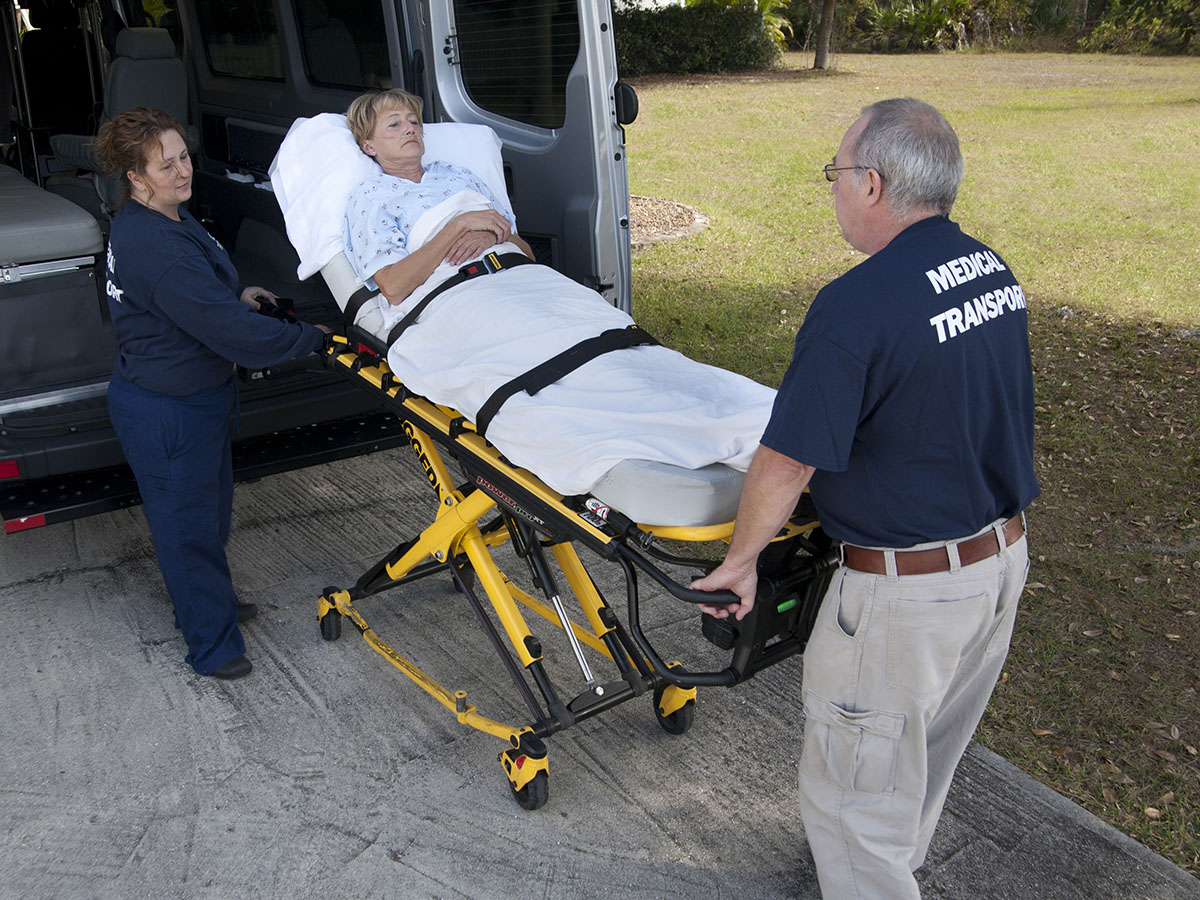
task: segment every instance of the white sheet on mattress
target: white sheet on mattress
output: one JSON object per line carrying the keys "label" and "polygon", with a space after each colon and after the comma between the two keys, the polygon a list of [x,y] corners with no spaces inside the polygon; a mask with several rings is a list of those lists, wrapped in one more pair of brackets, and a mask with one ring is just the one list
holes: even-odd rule
{"label": "white sheet on mattress", "polygon": [[[511,462],[532,471],[555,490],[568,494],[586,492],[618,462],[628,459],[653,460],[693,470],[720,461],[744,472],[748,466],[770,414],[775,391],[739,375],[699,363],[665,347],[646,346],[614,351],[598,357],[531,397],[521,391],[507,400],[488,428],[487,437]],[[398,378],[412,389],[438,403],[454,407],[472,420],[495,389],[532,367],[583,340],[634,321],[593,292],[548,267],[530,265],[471,280],[440,294],[392,347],[387,360]],[[448,213],[440,206],[426,213],[412,235],[427,240]],[[388,318],[395,320],[414,301],[409,300]]]}

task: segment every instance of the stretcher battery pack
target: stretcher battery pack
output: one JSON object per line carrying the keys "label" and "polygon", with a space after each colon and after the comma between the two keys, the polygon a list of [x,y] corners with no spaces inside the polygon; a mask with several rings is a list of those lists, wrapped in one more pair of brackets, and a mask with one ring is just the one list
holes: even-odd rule
{"label": "stretcher battery pack", "polygon": [[702,618],[702,634],[712,643],[722,649],[734,651],[729,668],[736,673],[739,681],[749,678],[759,671],[803,651],[811,634],[819,606],[838,563],[837,554],[827,547],[808,556],[793,559],[789,565],[776,567],[771,574],[761,574],[754,609],[740,622],[730,618],[719,619],[706,613]]}

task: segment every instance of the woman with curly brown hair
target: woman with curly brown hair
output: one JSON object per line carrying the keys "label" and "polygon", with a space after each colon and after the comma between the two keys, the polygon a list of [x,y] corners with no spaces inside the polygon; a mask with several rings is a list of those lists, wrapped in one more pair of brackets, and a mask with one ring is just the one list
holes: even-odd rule
{"label": "woman with curly brown hair", "polygon": [[242,677],[252,671],[238,623],[253,617],[257,609],[237,601],[225,552],[232,512],[232,475],[229,423],[235,404],[234,364],[257,369],[312,352],[323,344],[322,329],[255,314],[262,302],[274,302],[274,295],[260,287],[242,287],[227,251],[183,207],[192,195],[192,164],[184,131],[177,121],[162,111],[141,107],[119,114],[101,128],[95,152],[108,175],[121,178],[125,197],[113,217],[107,256],[107,296],[119,352],[108,392],[109,415],[140,490],[161,573],[189,650],[186,660],[198,673],[228,679]]}

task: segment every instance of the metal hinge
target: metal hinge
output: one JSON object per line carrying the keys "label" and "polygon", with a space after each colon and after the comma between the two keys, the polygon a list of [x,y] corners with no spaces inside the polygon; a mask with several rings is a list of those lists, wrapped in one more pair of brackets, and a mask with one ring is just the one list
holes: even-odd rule
{"label": "metal hinge", "polygon": [[457,34],[452,32],[446,36],[442,50],[448,64],[452,66],[460,63],[459,56],[458,39]]}

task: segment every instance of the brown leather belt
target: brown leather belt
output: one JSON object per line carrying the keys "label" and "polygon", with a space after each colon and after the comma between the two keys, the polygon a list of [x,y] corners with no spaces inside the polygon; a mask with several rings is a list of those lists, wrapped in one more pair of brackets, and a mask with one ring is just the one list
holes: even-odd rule
{"label": "brown leather belt", "polygon": [[[945,546],[921,550],[895,550],[896,572],[900,576],[930,574],[951,571],[949,551]],[[995,530],[990,530],[973,538],[956,543],[961,567],[965,567],[1000,553],[1005,547],[999,547]],[[848,544],[843,544],[843,557],[845,566],[864,573],[882,575],[887,573],[885,551],[868,549]],[[1019,540],[1024,533],[1024,518],[1020,514],[1005,522],[1001,528],[1007,547]]]}

